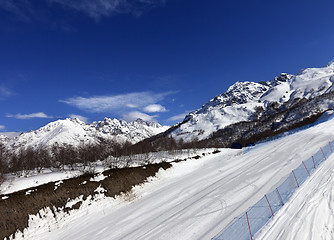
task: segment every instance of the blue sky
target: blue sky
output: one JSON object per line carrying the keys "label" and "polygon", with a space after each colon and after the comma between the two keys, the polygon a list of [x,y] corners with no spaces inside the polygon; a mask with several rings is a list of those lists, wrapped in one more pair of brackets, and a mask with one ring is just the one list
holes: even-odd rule
{"label": "blue sky", "polygon": [[77,116],[88,122],[101,120],[105,117],[132,120],[138,117],[170,125],[182,120],[185,114],[200,107],[215,96],[227,90],[228,86],[237,81],[266,81],[272,79],[281,72],[298,73],[302,68],[324,66],[334,58],[334,39],[333,16],[334,2],[330,0],[284,0],[280,1],[262,0],[98,0],[0,0],[0,131],[7,132],[33,130],[58,119]]}

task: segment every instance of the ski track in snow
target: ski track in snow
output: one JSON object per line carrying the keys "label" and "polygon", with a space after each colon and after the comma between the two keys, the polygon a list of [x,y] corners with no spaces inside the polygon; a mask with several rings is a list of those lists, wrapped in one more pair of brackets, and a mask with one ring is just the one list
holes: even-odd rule
{"label": "ski track in snow", "polygon": [[281,239],[292,240],[298,239],[309,240],[325,240],[334,239],[334,185],[334,155],[331,155],[328,160],[323,163],[311,176],[295,193],[292,197],[278,213],[259,233],[255,239],[258,240]]}
{"label": "ski track in snow", "polygon": [[[59,218],[57,224],[47,224],[42,220],[37,224],[31,221],[24,233],[26,239],[88,239],[97,239],[101,240],[114,239],[193,239],[211,239],[266,194],[276,187],[298,166],[334,138],[334,119],[313,127],[279,139],[259,145],[258,147],[243,155],[240,150],[225,149],[221,153],[207,156],[197,160],[192,159],[185,162],[174,163],[172,168],[160,172],[143,185],[134,187],[132,192],[136,198],[130,202],[112,201],[93,202],[90,206],[84,206],[64,218]],[[298,210],[303,208],[302,201],[291,209],[287,203],[284,207],[294,211],[286,213],[286,219],[280,218],[278,213],[275,217],[285,223],[293,216],[296,222],[304,222],[309,223],[311,231],[307,236],[313,236],[318,233],[316,229],[321,223],[320,219],[313,227],[312,219],[321,214],[321,212],[313,213],[304,221]],[[319,193],[319,198],[312,202],[313,206],[310,205],[309,211],[319,202],[323,209],[330,204],[332,210],[333,204],[324,200],[322,196],[328,196],[331,200],[333,189],[321,192],[328,182],[324,180],[308,192],[308,196]],[[276,237],[262,239],[296,239],[296,235],[285,238],[288,231],[300,232],[305,230],[290,224],[290,228],[282,231],[269,227],[269,231],[277,232]],[[333,216],[323,221],[323,225],[328,227],[328,231],[321,231],[323,238],[318,239],[330,239]],[[320,171],[324,171],[334,166],[326,166],[333,161],[326,161],[304,185],[310,184]],[[332,177],[327,177],[328,181],[332,181]],[[296,197],[291,197],[291,202]]]}

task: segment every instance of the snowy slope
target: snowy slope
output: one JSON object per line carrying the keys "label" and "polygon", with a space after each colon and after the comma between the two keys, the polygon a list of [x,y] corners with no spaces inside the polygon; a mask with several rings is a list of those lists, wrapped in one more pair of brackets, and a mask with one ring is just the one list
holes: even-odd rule
{"label": "snowy slope", "polygon": [[21,146],[44,147],[49,147],[56,143],[61,144],[67,144],[75,146],[79,145],[81,143],[98,143],[101,139],[106,140],[113,140],[123,144],[126,141],[134,143],[157,134],[168,129],[168,126],[161,126],[160,124],[156,123],[147,122],[139,119],[132,122],[128,122],[121,120],[105,118],[103,121],[95,122],[87,124],[77,119],[72,119],[68,118],[64,120],[59,120],[52,122],[41,128],[35,131],[31,131],[20,135],[11,140],[7,139],[6,143],[14,149]]}
{"label": "snowy slope", "polygon": [[238,82],[233,85],[224,93],[215,97],[207,103],[201,108],[187,115],[182,123],[170,134],[176,138],[182,138],[187,141],[190,141],[196,137],[200,140],[207,138],[213,133],[231,124],[243,121],[248,121],[252,119],[256,110],[260,108],[267,109],[275,102],[277,108],[282,104],[299,98],[310,99],[333,91],[334,71],[334,62],[330,62],[326,67],[320,68],[309,68],[304,70],[296,76],[289,74],[283,73],[271,81],[259,83],[249,82]]}
{"label": "snowy slope", "polygon": [[[31,218],[28,229],[24,232],[26,239],[159,239],[210,239],[267,193],[280,184],[302,161],[307,159],[334,138],[334,119],[291,135],[270,142],[264,143],[243,155],[241,151],[237,150],[225,149],[221,153],[204,157],[197,160],[191,160],[184,162],[174,163],[173,167],[159,173],[147,183],[134,188],[131,194],[115,199],[109,199],[105,198],[96,202],[91,202],[91,206],[85,205],[68,216],[60,216],[57,221],[48,219],[42,220],[37,217]],[[323,186],[328,182],[324,181]]]}
{"label": "snowy slope", "polygon": [[303,185],[295,193],[291,198],[274,217],[257,235],[254,239],[261,240],[277,239],[294,240],[315,240],[334,239],[334,234],[333,230],[334,222],[334,201],[333,203],[334,195],[334,155],[331,155]]}

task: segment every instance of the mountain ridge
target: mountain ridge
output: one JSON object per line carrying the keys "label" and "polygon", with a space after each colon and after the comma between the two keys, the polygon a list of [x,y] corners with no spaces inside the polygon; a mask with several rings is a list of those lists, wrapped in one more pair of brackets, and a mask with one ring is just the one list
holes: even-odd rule
{"label": "mountain ridge", "polygon": [[20,134],[20,135],[12,139],[10,139],[4,135],[0,135],[0,141],[11,148],[16,149],[20,147],[29,147],[37,148],[44,147],[48,148],[55,144],[64,145],[70,145],[77,146],[82,143],[87,144],[97,144],[103,141],[111,141],[116,142],[119,144],[123,144],[126,142],[135,143],[159,133],[163,131],[167,130],[168,126],[163,126],[158,123],[144,121],[140,119],[130,122],[123,120],[105,118],[101,121],[97,121],[87,124],[76,118],[67,118],[65,119],[57,120],[46,125],[36,130]]}
{"label": "mountain ridge", "polygon": [[[334,60],[325,67],[319,68],[309,68],[302,70],[299,74],[295,75],[284,73],[280,74],[272,80],[265,82],[256,83],[247,81],[243,82],[239,81],[229,87],[226,92],[218,95],[209,101],[200,108],[188,114],[184,119],[169,135],[177,140],[182,139],[189,142],[195,139],[203,140],[210,137],[213,133],[230,125],[240,122],[252,120],[259,117],[258,114],[262,108],[264,112],[269,111],[273,107],[277,109],[289,102],[293,102],[300,99],[310,100],[333,91],[334,73]],[[331,104],[327,106],[331,109]]]}

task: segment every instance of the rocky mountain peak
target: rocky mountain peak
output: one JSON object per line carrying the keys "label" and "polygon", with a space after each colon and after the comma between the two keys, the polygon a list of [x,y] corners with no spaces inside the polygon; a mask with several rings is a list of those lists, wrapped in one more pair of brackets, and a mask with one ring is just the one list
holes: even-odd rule
{"label": "rocky mountain peak", "polygon": [[287,82],[289,81],[294,77],[296,76],[291,74],[285,73],[281,73],[280,75],[276,76],[273,82],[277,83],[276,84],[276,85],[280,83],[277,82]]}
{"label": "rocky mountain peak", "polygon": [[[258,118],[264,112],[275,113],[284,104],[283,110],[304,98],[302,102],[306,102],[317,97],[320,97],[333,91],[334,75],[334,62],[331,62],[327,67],[319,68],[308,68],[296,75],[285,73],[281,74],[270,81],[257,83],[248,81],[242,82],[239,81],[229,87],[227,91],[217,96],[205,104],[199,109],[188,114],[183,122],[171,132],[171,135],[177,139],[182,138],[186,141],[192,141],[194,136],[201,140],[209,137],[217,131],[235,123],[251,121]],[[315,110],[310,108],[309,111],[315,114],[332,106],[330,101],[323,101],[322,106],[314,106]]]}

